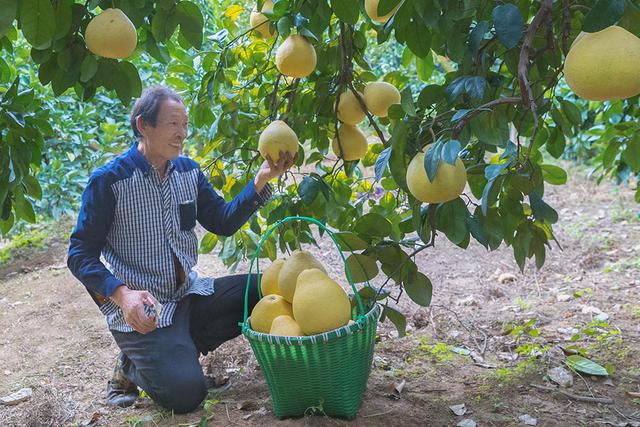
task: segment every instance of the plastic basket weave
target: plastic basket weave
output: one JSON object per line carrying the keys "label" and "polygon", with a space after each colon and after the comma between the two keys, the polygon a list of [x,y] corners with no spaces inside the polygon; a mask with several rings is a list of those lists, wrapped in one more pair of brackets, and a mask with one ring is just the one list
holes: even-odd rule
{"label": "plastic basket weave", "polygon": [[258,332],[251,329],[248,314],[248,280],[245,298],[244,320],[241,330],[249,341],[253,351],[265,377],[272,397],[274,412],[278,417],[294,417],[316,412],[336,417],[351,418],[355,417],[365,391],[372,363],[376,329],[381,310],[380,305],[374,304],[366,310],[352,280],[351,274],[339,246],[331,232],[320,222],[312,218],[295,216],[283,219],[272,226],[261,240],[251,262],[249,273],[251,273],[263,243],[275,229],[286,222],[302,220],[314,223],[327,232],[338,248],[344,264],[348,279],[357,301],[358,315],[354,323],[322,334],[300,337],[275,336]]}

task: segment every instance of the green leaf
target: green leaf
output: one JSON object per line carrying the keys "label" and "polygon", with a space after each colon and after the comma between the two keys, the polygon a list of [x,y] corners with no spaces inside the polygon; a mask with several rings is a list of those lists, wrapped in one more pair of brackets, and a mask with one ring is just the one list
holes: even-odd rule
{"label": "green leaf", "polygon": [[346,264],[350,272],[354,283],[359,283],[369,281],[378,275],[379,271],[376,260],[375,258],[366,255],[358,254],[351,254],[346,260]]}
{"label": "green leaf", "polygon": [[416,111],[413,99],[412,92],[410,87],[406,87],[401,93],[401,105],[405,113],[413,117],[417,116],[416,115]]}
{"label": "green leaf", "polygon": [[387,147],[379,154],[374,167],[375,173],[375,177],[376,181],[380,181],[388,164],[391,153],[391,147]]}
{"label": "green leaf", "polygon": [[378,4],[377,11],[378,16],[383,16],[388,14],[389,13],[399,4],[401,0],[380,0]]}
{"label": "green leaf", "polygon": [[521,272],[523,272],[527,255],[529,252],[530,245],[532,240],[532,236],[529,230],[525,223],[521,223],[518,229],[512,243],[513,248],[514,256]]}
{"label": "green leaf", "polygon": [[0,38],[11,27],[15,19],[17,14],[18,4],[18,0],[0,0]]}
{"label": "green leaf", "polygon": [[173,35],[178,24],[178,21],[174,15],[174,14],[167,11],[161,9],[156,12],[152,19],[151,26],[152,33],[155,40],[159,42],[164,42]]}
{"label": "green leaf", "polygon": [[50,0],[23,0],[21,7],[20,23],[24,36],[31,45],[37,49],[47,49],[51,44],[55,28],[55,16],[53,7]]}
{"label": "green leaf", "polygon": [[433,182],[442,158],[442,152],[444,141],[440,140],[434,144],[430,145],[424,157],[424,165],[427,176],[430,182]]}
{"label": "green leaf", "polygon": [[578,355],[571,355],[567,357],[565,362],[567,366],[576,371],[590,375],[599,376],[608,376],[608,373],[606,369],[600,365],[588,359]]}
{"label": "green leaf", "polygon": [[552,127],[551,130],[551,134],[549,139],[546,145],[547,150],[553,157],[558,158],[561,156],[564,151],[566,146],[566,142],[564,134],[560,131],[558,127]]}
{"label": "green leaf", "polygon": [[638,186],[638,187],[635,194],[634,199],[636,203],[640,203],[640,186]]}
{"label": "green leaf", "polygon": [[403,121],[394,128],[390,142],[392,149],[389,161],[389,168],[394,181],[396,182],[398,186],[406,191],[408,191],[406,184],[406,173],[409,160],[406,155],[407,139],[408,130],[406,125]]}
{"label": "green leaf", "polygon": [[564,114],[569,121],[573,125],[577,128],[581,125],[582,121],[580,110],[575,106],[577,105],[565,100],[560,101],[562,110]]}
{"label": "green leaf", "polygon": [[[319,42],[319,40],[318,38],[313,32],[306,28],[303,28],[299,29],[299,34],[307,38],[309,38],[315,41],[315,42]],[[361,66],[363,65],[361,64],[360,64]]]}
{"label": "green leaf", "polygon": [[432,297],[432,284],[428,277],[422,273],[416,270],[415,271],[411,270],[408,275],[408,276],[403,282],[404,288],[408,296],[416,303],[425,307],[430,305]]}
{"label": "green leaf", "polygon": [[634,134],[634,137],[629,139],[627,143],[627,146],[622,155],[622,159],[635,173],[640,172],[640,130]]}
{"label": "green leaf", "polygon": [[417,103],[419,108],[424,109],[440,101],[445,95],[445,90],[442,86],[438,85],[428,85],[423,88],[418,97],[418,101]]}
{"label": "green leaf", "polygon": [[225,238],[224,242],[223,247],[219,255],[222,260],[227,260],[234,256],[236,251],[237,247],[236,241],[234,236],[230,236]]}
{"label": "green leaf", "polygon": [[504,176],[499,176],[492,180],[487,182],[483,191],[482,198],[482,213],[486,216],[489,208],[493,206],[496,203],[498,195],[501,189],[502,183],[504,179]]}
{"label": "green leaf", "polygon": [[624,16],[625,4],[624,0],[599,0],[593,7],[584,19],[582,29],[583,31],[593,33],[604,29],[614,24]]}
{"label": "green leaf", "polygon": [[486,248],[488,248],[488,239],[483,226],[481,218],[476,216],[475,214],[467,217],[467,227],[474,238],[481,244]]}
{"label": "green leaf", "polygon": [[81,65],[80,72],[80,82],[86,82],[91,80],[96,73],[98,69],[98,63],[95,57],[89,54],[84,59]]}
{"label": "green leaf", "polygon": [[208,254],[214,249],[218,242],[218,236],[208,231],[203,237],[200,243],[200,254]]}
{"label": "green leaf", "polygon": [[387,305],[384,308],[382,316],[388,318],[395,325],[400,338],[406,335],[406,323],[407,325],[406,317],[401,313],[395,309],[392,308]]}
{"label": "green leaf", "polygon": [[349,251],[364,250],[370,246],[362,239],[355,234],[351,232],[343,231],[345,232],[340,232],[332,233],[337,242],[343,252]]}
{"label": "green leaf", "polygon": [[509,165],[510,164],[506,162],[504,163],[492,164],[488,165],[485,169],[485,177],[487,181],[491,181],[498,177]]}
{"label": "green leaf", "polygon": [[298,187],[298,194],[305,204],[311,205],[315,199],[318,193],[320,187],[318,181],[314,179],[309,176],[304,176],[302,181]]}
{"label": "green leaf", "polygon": [[476,99],[483,99],[486,85],[486,81],[484,77],[478,76],[471,76],[466,78],[465,85],[465,91],[471,98]]}
{"label": "green leaf", "polygon": [[405,28],[406,43],[410,50],[419,58],[426,58],[430,51],[431,39],[431,34],[428,29],[421,20],[417,19],[415,16],[406,30]]}
{"label": "green leaf", "polygon": [[42,199],[42,190],[39,182],[34,176],[30,175],[26,175],[23,181],[25,185],[27,194],[32,197],[38,200]]}
{"label": "green leaf", "polygon": [[17,217],[25,220],[30,223],[35,223],[36,219],[32,204],[22,193],[15,193],[14,205],[14,209]]}
{"label": "green leaf", "polygon": [[482,20],[484,21],[479,21],[471,32],[469,36],[469,46],[472,56],[476,56],[479,50],[480,46],[485,34],[489,28],[489,22]]}
{"label": "green leaf", "polygon": [[620,141],[610,141],[603,154],[602,159],[602,163],[605,168],[608,168],[612,166],[614,161],[618,154],[620,148],[622,144]]}
{"label": "green leaf", "polygon": [[531,192],[529,195],[530,204],[533,214],[535,218],[544,222],[552,224],[558,222],[558,214],[553,208],[543,201],[541,197],[535,192]]}
{"label": "green leaf", "polygon": [[442,159],[447,163],[454,166],[458,158],[459,153],[461,150],[461,143],[457,140],[453,139],[444,144],[442,151]]}
{"label": "green leaf", "polygon": [[467,225],[467,218],[469,215],[465,202],[460,197],[440,205],[437,210],[437,218],[436,225],[438,229],[444,232],[447,237],[452,243],[457,244],[461,243],[466,237],[469,232]]}
{"label": "green leaf", "polygon": [[127,61],[120,61],[117,66],[121,75],[121,76],[114,81],[115,88],[119,98],[124,104],[128,104],[131,98],[139,96],[141,94],[142,84],[136,67],[131,63]]}
{"label": "green leaf", "polygon": [[489,248],[493,250],[497,249],[500,245],[504,237],[503,221],[498,210],[494,208],[488,210],[488,214],[482,217],[483,229],[488,241]]}
{"label": "green leaf", "polygon": [[180,32],[195,49],[200,49],[202,45],[204,20],[201,10],[195,3],[188,1],[181,1],[176,8],[175,17],[180,26]]}
{"label": "green leaf", "polygon": [[354,227],[354,232],[367,236],[383,237],[391,235],[392,231],[392,226],[389,220],[380,214],[370,212],[364,215],[356,220]]}
{"label": "green leaf", "polygon": [[495,7],[493,10],[492,15],[497,36],[499,41],[508,49],[515,47],[519,42],[522,36],[524,29],[524,19],[518,7],[512,4],[504,4]]}
{"label": "green leaf", "polygon": [[358,20],[360,11],[359,10],[359,4],[357,0],[331,0],[331,7],[338,18],[343,21],[349,24],[356,24]]}
{"label": "green leaf", "polygon": [[565,170],[557,166],[548,164],[542,164],[541,167],[544,181],[545,181],[553,185],[564,185],[567,181],[567,174]]}
{"label": "green leaf", "polygon": [[432,75],[435,69],[435,66],[431,52],[431,51],[423,58],[416,56],[415,61],[417,74],[421,81],[426,82],[430,81]]}
{"label": "green leaf", "polygon": [[69,31],[71,27],[72,21],[72,5],[74,4],[73,0],[59,0],[55,7],[56,22],[54,38],[57,40],[65,36]]}

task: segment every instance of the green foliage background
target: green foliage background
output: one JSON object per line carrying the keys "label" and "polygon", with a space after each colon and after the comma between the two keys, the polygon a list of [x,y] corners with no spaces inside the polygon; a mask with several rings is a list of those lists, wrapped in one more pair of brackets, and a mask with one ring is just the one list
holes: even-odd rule
{"label": "green foliage background", "polygon": [[[293,180],[280,182],[277,197],[238,233],[226,239],[207,234],[200,243],[203,253],[217,249],[226,264],[233,267],[254,252],[265,228],[288,215],[310,215],[337,230],[343,249],[355,252],[347,260],[361,282],[381,273],[397,286],[379,294],[397,300],[404,291],[417,304],[429,305],[432,284],[413,262],[417,254],[444,238],[465,249],[473,238],[490,250],[509,244],[521,269],[529,257],[540,267],[551,244],[558,214],[545,200],[545,185],[564,185],[567,173],[548,159],[571,158],[593,165],[600,175],[636,186],[640,168],[640,133],[638,96],[622,101],[599,103],[577,99],[562,80],[562,64],[570,44],[581,30],[596,31],[616,23],[640,37],[640,8],[633,0],[519,0],[507,3],[479,0],[380,0],[380,15],[402,5],[387,25],[374,24],[365,14],[362,0],[277,0],[269,19],[280,35],[269,41],[252,36],[247,18],[255,3],[247,1],[112,0],[0,0],[0,231],[6,236],[16,223],[74,212],[89,173],[132,142],[126,113],[144,86],[159,83],[171,86],[182,94],[192,117],[188,151],[206,170],[213,185],[229,199],[238,193],[261,162],[256,150],[259,133],[275,118],[286,120],[303,142]],[[402,93],[401,105],[393,106],[388,117],[362,126],[378,139],[361,162],[337,161],[328,147],[337,127],[334,109],[336,95],[350,87],[362,90],[367,81],[391,81]],[[470,194],[440,205],[421,204],[408,193],[404,177],[409,160],[428,144],[435,144],[426,157],[426,171],[432,176],[441,159],[450,163],[461,157],[467,169]],[[138,29],[138,47],[130,59],[118,61],[96,57],[84,47],[83,30],[94,15],[111,6],[122,8]],[[274,66],[274,52],[284,36],[301,33],[314,44],[318,58],[317,71],[301,81],[282,77]],[[316,238],[306,224],[291,224],[265,242],[261,256],[271,258]],[[388,307],[384,313],[402,330],[403,316]],[[493,164],[487,160],[496,152],[504,162]],[[377,294],[365,285],[362,294],[373,299]]]}

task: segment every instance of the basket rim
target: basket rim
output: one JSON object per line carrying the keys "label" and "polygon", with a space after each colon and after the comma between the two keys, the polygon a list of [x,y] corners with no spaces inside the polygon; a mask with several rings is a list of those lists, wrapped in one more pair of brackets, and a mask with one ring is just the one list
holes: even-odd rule
{"label": "basket rim", "polygon": [[285,344],[289,345],[294,344],[300,345],[321,342],[327,342],[357,333],[364,329],[365,326],[373,322],[377,323],[383,308],[379,303],[375,302],[369,311],[363,316],[357,316],[352,325],[348,324],[338,328],[320,334],[305,336],[280,336],[263,333],[250,329],[250,316],[246,321],[243,333],[249,340],[264,342],[268,342],[271,344]]}

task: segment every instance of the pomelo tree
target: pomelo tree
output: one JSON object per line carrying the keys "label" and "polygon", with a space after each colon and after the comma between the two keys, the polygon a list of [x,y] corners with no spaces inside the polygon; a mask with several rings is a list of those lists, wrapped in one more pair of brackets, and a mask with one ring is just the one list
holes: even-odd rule
{"label": "pomelo tree", "polygon": [[[110,146],[102,141],[94,148],[82,142],[96,138],[92,127],[126,120],[126,110],[147,82],[161,81],[182,93],[192,116],[189,154],[201,163],[215,188],[229,198],[238,193],[262,160],[258,151],[259,134],[272,122],[280,119],[295,132],[300,142],[298,167],[279,183],[276,198],[235,235],[224,239],[207,233],[200,244],[204,253],[216,248],[227,265],[233,266],[253,253],[266,227],[289,215],[311,216],[335,229],[357,282],[385,276],[379,297],[397,300],[404,292],[419,305],[430,304],[431,280],[415,265],[415,257],[444,238],[464,249],[474,239],[489,250],[508,244],[521,270],[529,258],[540,268],[555,240],[553,229],[559,215],[545,198],[545,186],[565,184],[568,174],[551,161],[569,152],[594,161],[601,175],[637,183],[640,172],[640,109],[638,97],[597,103],[578,98],[563,80],[563,66],[570,47],[581,31],[592,33],[617,25],[640,37],[640,7],[632,0],[521,0],[501,3],[485,0],[276,0],[272,2],[181,0],[0,0],[0,229],[6,234],[17,221],[36,221],[33,202],[42,198],[42,178],[66,180],[69,174],[47,175],[53,144],[63,137],[75,141],[73,156],[57,161],[83,164],[88,170],[100,159],[87,163],[87,157]],[[351,96],[363,108],[368,84],[384,81],[399,89],[400,102],[389,107],[385,118],[372,115],[366,107],[359,128],[370,136],[364,158],[344,161],[331,145],[339,129],[337,96]],[[131,56],[122,60],[99,57],[86,48],[85,31],[92,18],[108,8],[119,8],[137,29],[137,47]],[[434,180],[439,170],[462,162],[466,174],[467,190],[451,200],[427,203],[417,199],[407,184],[409,164],[429,146],[418,170]],[[302,37],[312,45],[318,63],[307,77],[282,76],[275,64],[278,47],[291,35]],[[316,239],[306,223],[290,223],[266,242],[261,255],[268,258]],[[384,313],[402,332],[405,322],[403,315],[388,306]],[[77,106],[74,113],[62,114],[53,97]],[[86,108],[97,123],[75,126],[87,118]],[[378,290],[364,287],[362,296],[373,297]],[[448,180],[437,190],[447,192]],[[87,176],[82,169],[74,182]]]}

